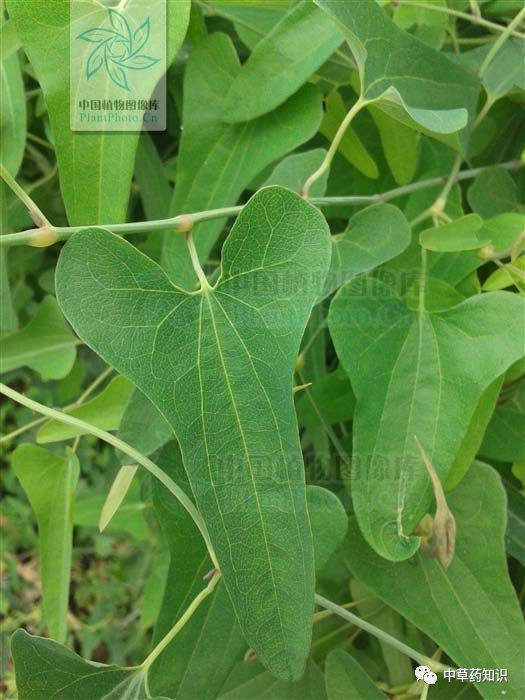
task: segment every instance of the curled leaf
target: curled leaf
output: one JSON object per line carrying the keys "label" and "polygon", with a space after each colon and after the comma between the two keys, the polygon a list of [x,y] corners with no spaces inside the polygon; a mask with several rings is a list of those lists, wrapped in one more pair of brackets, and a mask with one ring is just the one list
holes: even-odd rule
{"label": "curled leaf", "polygon": [[456,525],[454,517],[448,507],[441,481],[424,449],[416,436],[414,436],[420,454],[430,477],[434,491],[436,503],[436,512],[433,520],[432,529],[432,544],[427,553],[436,557],[446,570],[451,563],[454,556],[456,533]]}

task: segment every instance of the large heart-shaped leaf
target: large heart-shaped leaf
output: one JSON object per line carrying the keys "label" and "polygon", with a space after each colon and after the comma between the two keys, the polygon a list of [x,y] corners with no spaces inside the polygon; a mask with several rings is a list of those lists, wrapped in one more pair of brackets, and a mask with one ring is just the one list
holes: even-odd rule
{"label": "large heart-shaped leaf", "polygon": [[303,465],[291,392],[293,368],[307,319],[327,273],[330,255],[329,230],[320,212],[290,191],[271,186],[258,192],[243,209],[223,247],[222,274],[216,285],[191,294],[173,286],[161,268],[125,241],[104,231],[88,230],[75,234],[64,247],[57,270],[57,291],[62,308],[81,337],[110,364],[130,378],[154,402],[172,426],[177,437],[196,502],[207,523],[227,587],[246,638],[261,659],[278,677],[295,678],[301,675],[309,646],[313,595],[313,551],[306,504]]}
{"label": "large heart-shaped leaf", "polygon": [[408,309],[392,289],[379,281],[370,279],[346,284],[331,303],[329,327],[339,357],[350,378],[357,398],[353,428],[352,498],[359,523],[365,537],[378,553],[393,561],[410,557],[419,548],[419,540],[412,532],[431,504],[432,492],[429,478],[414,439],[415,435],[424,447],[441,480],[445,482],[462,444],[474,411],[487,387],[524,353],[525,300],[514,293],[498,292],[473,297],[454,307],[434,313]]}
{"label": "large heart-shaped leaf", "polygon": [[375,0],[352,0],[351,4],[338,0],[314,0],[318,5],[331,15],[342,28],[358,65],[361,81],[362,96],[399,120],[436,134],[450,134],[464,128],[475,114],[480,84],[475,77],[440,53],[404,31],[395,25]]}
{"label": "large heart-shaped leaf", "polygon": [[[71,130],[69,109],[70,99],[70,3],[62,0],[8,0],[8,10],[24,49],[30,60],[43,91],[49,115],[59,168],[61,188],[70,225],[82,224],[117,223],[125,220],[136,149],[140,132],[77,132]],[[168,63],[173,59],[183,41],[189,20],[190,0],[179,0],[175,3],[168,3]],[[74,3],[79,16],[91,16],[95,27],[104,24],[107,15],[104,6],[95,0],[84,0]],[[151,80],[151,91],[160,77],[153,69],[144,80]],[[129,7],[137,0],[128,0]]]}
{"label": "large heart-shaped leaf", "polygon": [[[355,521],[351,521],[347,543],[346,560],[353,573],[389,605],[393,607],[442,647],[457,665],[469,669],[508,669],[508,683],[484,682],[475,684],[478,691],[485,700],[499,700],[503,697],[522,698],[525,691],[525,676],[523,670],[525,628],[516,594],[508,575],[504,543],[506,512],[505,494],[498,474],[488,465],[475,462],[458,488],[449,495],[448,501],[457,523],[456,555],[446,572],[437,561],[418,553],[413,560],[399,563],[387,562],[376,554],[363,538]],[[463,685],[458,681],[452,680],[451,684]]]}
{"label": "large heart-shaped leaf", "polygon": [[[312,84],[305,86],[273,112],[246,123],[229,125],[222,119],[222,105],[224,96],[241,69],[238,57],[230,38],[223,34],[214,34],[193,50],[185,72],[184,84],[183,127],[177,165],[177,181],[171,207],[172,214],[186,213],[235,205],[244,189],[267,166],[313,136],[318,129],[322,116],[321,94]],[[176,283],[188,289],[194,285],[195,279],[187,249],[181,237],[170,232],[165,235],[162,258],[162,264]],[[199,224],[195,244],[201,260],[206,260],[224,225],[224,218]]]}

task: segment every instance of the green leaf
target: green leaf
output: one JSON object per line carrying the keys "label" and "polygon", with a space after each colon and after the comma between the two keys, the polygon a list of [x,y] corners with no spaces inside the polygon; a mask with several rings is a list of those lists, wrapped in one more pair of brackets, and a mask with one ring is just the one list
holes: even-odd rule
{"label": "green leaf", "polygon": [[314,383],[307,392],[301,393],[296,405],[299,424],[308,428],[315,425],[319,422],[330,425],[352,419],[355,400],[347,374],[340,366],[334,371],[325,375],[321,380]]}
{"label": "green leaf", "polygon": [[351,218],[345,231],[341,236],[333,236],[332,241],[332,255],[330,269],[321,298],[327,297],[343,284],[359,274],[367,272],[398,255],[409,246],[411,238],[411,228],[401,210],[391,204],[377,204],[360,211]]}
{"label": "green leaf", "polygon": [[[213,594],[204,600],[192,617],[155,662],[151,669],[149,681],[152,692],[167,696],[176,700],[212,700],[216,698],[233,665],[241,659],[246,647],[231,601],[223,583],[219,583]],[[155,480],[152,484],[153,503],[156,517],[167,541],[169,556],[169,566],[166,585],[158,618],[155,627],[153,642],[158,643],[168,632],[185,611],[193,599],[206,585],[202,578],[212,569],[213,565],[197,527],[179,503]],[[191,495],[191,490],[176,443],[172,442],[163,449],[157,460],[158,465]]]}
{"label": "green leaf", "polygon": [[467,198],[471,208],[477,214],[483,218],[488,218],[516,210],[518,203],[517,186],[511,175],[503,168],[495,166],[480,173],[468,189]]}
{"label": "green leaf", "polygon": [[[146,700],[145,678],[143,672],[138,668],[126,668],[114,665],[110,666],[86,661],[60,644],[44,638],[30,635],[20,628],[14,633],[11,643],[11,650],[13,654],[19,700],[98,700]],[[157,696],[151,700],[168,700]]]}
{"label": "green leaf", "polygon": [[506,535],[506,548],[507,552],[525,567],[525,501],[523,491],[518,490],[512,483],[504,481],[508,501],[507,506],[507,513],[508,517]]}
{"label": "green leaf", "polygon": [[327,657],[325,667],[325,681],[328,700],[374,700],[386,700],[386,696],[381,692],[377,688],[361,666],[353,657],[341,649],[334,649]]}
{"label": "green leaf", "polygon": [[417,132],[404,124],[393,119],[387,114],[370,104],[369,111],[379,132],[385,157],[396,182],[400,185],[404,185],[412,181],[418,165],[418,153],[419,137]]}
{"label": "green leaf", "polygon": [[484,239],[480,233],[484,222],[478,214],[473,213],[461,217],[449,223],[436,227],[426,229],[420,233],[420,243],[425,249],[437,252],[458,252],[478,249],[490,243],[490,239]]}
{"label": "green leaf", "polygon": [[[38,0],[8,0],[8,10],[24,49],[30,60],[43,91],[49,115],[59,168],[60,182],[70,225],[125,222],[136,150],[140,132],[75,132],[70,129],[70,82],[69,77],[70,55],[70,3],[59,0],[49,0],[43,3]],[[175,6],[168,2],[168,65],[174,57],[183,41],[189,19],[190,0],[179,0]],[[94,0],[86,0],[76,5],[83,15],[90,15],[95,26],[102,24],[106,17],[106,9]],[[152,91],[160,76],[154,70],[149,72]],[[128,0],[129,6],[137,0]]]}
{"label": "green leaf", "polygon": [[249,121],[275,109],[299,89],[316,70],[322,65],[344,40],[342,33],[327,16],[309,0],[300,0],[266,36],[261,39],[232,82],[224,98],[222,109],[223,120],[229,123]]}
{"label": "green leaf", "polygon": [[486,458],[506,462],[525,461],[525,392],[522,379],[522,386],[510,399],[496,408],[486,431],[479,453]]}
{"label": "green leaf", "polygon": [[2,339],[2,351],[0,355],[0,373],[8,372],[21,367],[26,366],[40,373],[44,379],[59,379],[65,377],[71,369],[75,361],[77,340],[64,319],[54,297],[49,296],[42,301],[35,315],[23,329]]}
{"label": "green leaf", "polygon": [[[114,532],[125,532],[138,541],[147,539],[150,533],[144,514],[147,504],[140,499],[140,485],[136,479],[131,484],[118,509],[106,527],[107,533]],[[100,518],[106,502],[105,495],[97,495],[77,500],[75,509],[74,520],[75,525],[93,528],[98,535]]]}
{"label": "green leaf", "polygon": [[128,492],[138,468],[138,465],[125,465],[120,468],[107,496],[100,515],[99,524],[99,528],[101,532],[106,528],[122,504]]}
{"label": "green leaf", "polygon": [[[316,171],[323,161],[326,154],[326,150],[321,148],[317,149],[291,154],[278,163],[262,186],[278,185],[292,190],[296,192],[301,193],[303,185],[309,175]],[[310,196],[315,197],[323,196],[325,194],[327,181],[328,177],[328,173],[324,173],[313,185],[310,191]]]}
{"label": "green leaf", "polygon": [[479,85],[476,79],[445,56],[427,46],[395,25],[375,0],[353,0],[352,4],[333,0],[315,0],[316,4],[330,14],[343,30],[358,65],[361,81],[362,96],[399,120],[434,134],[449,134],[465,128],[476,112]]}
{"label": "green leaf", "polygon": [[138,184],[142,203],[146,217],[150,220],[157,220],[169,217],[169,208],[172,192],[163,163],[151,136],[146,132],[141,135],[138,144],[135,165],[135,178]]}
{"label": "green leaf", "polygon": [[[122,416],[133,390],[133,384],[124,377],[114,377],[108,385],[94,398],[75,408],[65,410],[64,412],[97,427],[107,431],[116,430],[119,426]],[[56,420],[50,420],[37,432],[37,442],[41,444],[66,440],[81,435],[88,434],[88,431]]]}
{"label": "green leaf", "polygon": [[[198,508],[207,522],[223,576],[247,641],[276,676],[294,679],[301,675],[309,646],[313,596],[313,554],[304,487],[304,474],[291,391],[292,372],[306,322],[327,272],[330,252],[328,227],[319,211],[288,190],[272,187],[259,191],[242,210],[223,248],[222,273],[216,286],[191,294],[173,286],[160,268],[125,241],[104,231],[88,230],[75,234],[63,249],[57,270],[57,288],[61,306],[83,339],[110,364],[129,377],[156,404],[175,431]],[[309,285],[302,284],[308,269]]]}
{"label": "green leaf", "polygon": [[[142,454],[148,456],[165,445],[169,440],[173,439],[173,431],[164,417],[150,400],[139,390],[135,388],[123,412],[118,431],[118,437],[135,448]],[[127,460],[127,456],[122,456]]]}
{"label": "green leaf", "polygon": [[[399,614],[390,607],[384,604],[367,586],[357,579],[351,579],[350,588],[352,598],[356,603],[357,613],[364,619],[370,622],[380,629],[388,633],[392,637],[401,641],[405,642],[405,633],[403,621]],[[400,651],[382,640],[378,640],[387,671],[387,676],[390,687],[395,687],[410,684],[414,681],[414,674],[410,659]]]}
{"label": "green leaf", "polygon": [[483,291],[495,291],[516,286],[521,289],[525,286],[523,273],[525,273],[525,256],[521,255],[512,262],[510,266],[506,265],[495,270],[485,281],[482,287]]}
{"label": "green leaf", "polygon": [[309,485],[306,490],[308,508],[313,538],[316,570],[320,571],[344,540],[347,528],[347,516],[344,508],[338,497],[330,491],[321,487]]}
{"label": "green leaf", "polygon": [[504,380],[504,374],[494,380],[487,388],[482,395],[474,412],[471,417],[470,424],[459,451],[444,485],[446,490],[450,490],[457,486],[471,465],[482,444],[487,427],[495,409],[497,400]]}
{"label": "green leaf", "polygon": [[430,482],[414,441],[416,435],[442,482],[446,481],[469,427],[473,412],[489,385],[524,354],[525,300],[513,294],[501,292],[475,296],[452,308],[433,313],[409,310],[392,289],[375,279],[346,284],[335,297],[330,309],[329,326],[338,356],[349,376],[357,399],[353,425],[352,497],[356,515],[365,537],[379,554],[390,560],[405,560],[417,551],[420,541],[412,533],[432,502]]}
{"label": "green leaf", "polygon": [[[484,71],[481,79],[489,100],[493,103],[516,89],[525,90],[525,47],[520,39],[512,37],[508,37],[505,42],[498,50]],[[488,52],[491,48],[491,44],[490,44],[457,55],[453,55],[453,59],[462,65],[470,68],[473,73],[477,74]]]}
{"label": "green leaf", "polygon": [[[354,129],[348,126],[338,146],[338,151],[347,161],[361,172],[368,178],[377,179],[379,174],[378,168],[376,163]],[[325,100],[325,112],[319,131],[331,142],[346,115],[348,110],[339,92],[334,89]]]}
{"label": "green leaf", "polygon": [[44,618],[51,636],[63,642],[66,637],[69,588],[72,550],[74,500],[79,471],[79,463],[74,453],[69,451],[66,457],[62,458],[34,445],[24,444],[17,447],[12,456],[12,466],[29,499],[38,523],[40,564],[43,598]]}
{"label": "green leaf", "polygon": [[[14,52],[8,57],[0,59],[0,161],[11,175],[16,175],[22,162],[26,139],[26,103],[23,78],[18,53]],[[0,6],[0,27],[5,27],[5,20],[3,16],[3,10]],[[3,47],[4,37],[2,33],[1,43]]]}
{"label": "green leaf", "polygon": [[[225,34],[214,34],[193,50],[185,72],[184,85],[183,129],[178,157],[177,182],[171,208],[173,215],[235,205],[244,189],[268,165],[306,141],[316,133],[322,116],[320,92],[313,86],[305,86],[274,112],[245,124],[227,125],[222,120],[222,100],[240,69],[239,61],[231,40]],[[183,238],[168,232],[164,242],[162,264],[176,283],[188,290],[194,287],[195,277]],[[201,261],[206,259],[220,234],[225,222],[220,219],[198,224],[195,243]]]}
{"label": "green leaf", "polygon": [[[505,493],[497,473],[487,465],[476,462],[456,490],[448,495],[448,502],[457,522],[456,555],[446,572],[437,561],[419,553],[409,562],[389,563],[375,553],[364,540],[355,521],[351,520],[347,545],[347,562],[354,574],[380,597],[436,642],[450,656],[457,666],[466,668],[507,669],[509,682],[505,686],[508,697],[522,697],[525,690],[523,668],[525,629],[516,594],[508,575],[504,544],[506,513]],[[501,684],[486,682],[474,685],[485,700],[501,700]]]}
{"label": "green leaf", "polygon": [[243,662],[236,667],[219,696],[220,700],[281,700],[326,700],[323,674],[313,662],[309,662],[302,678],[296,682],[289,682],[278,680],[269,673],[257,662]]}
{"label": "green leaf", "polygon": [[289,0],[264,0],[264,2],[231,2],[231,0],[216,0],[212,2],[208,0],[202,4],[212,13],[231,21],[240,39],[252,51],[262,38],[267,34],[281,21],[288,11],[291,3]]}

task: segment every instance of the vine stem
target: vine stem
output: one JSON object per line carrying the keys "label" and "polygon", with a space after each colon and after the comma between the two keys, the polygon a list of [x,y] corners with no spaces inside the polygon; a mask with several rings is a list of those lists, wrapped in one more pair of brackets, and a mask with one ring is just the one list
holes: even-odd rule
{"label": "vine stem", "polygon": [[[113,370],[113,368],[108,367],[89,385],[76,401],[64,407],[62,410],[68,410],[79,407],[104,380]],[[20,427],[5,435],[0,438],[0,444],[8,442],[19,435],[47,421],[47,417],[43,416]]]}
{"label": "vine stem", "polygon": [[348,112],[338,128],[330,146],[323,161],[317,170],[307,178],[302,190],[302,196],[307,199],[312,185],[328,170],[343,137],[346,131],[353,119],[369,102],[360,95],[358,99]]}
{"label": "vine stem", "polygon": [[171,629],[155,647],[140,666],[142,670],[146,673],[155,661],[185,625],[200,605],[214,590],[221,576],[219,572],[215,572],[208,584],[193,600],[183,614]]}
{"label": "vine stem", "polygon": [[498,51],[507,39],[513,32],[513,31],[521,22],[525,17],[525,5],[520,12],[519,11],[503,32],[494,43],[485,57],[479,70],[479,75],[482,76],[488,67],[490,63]]}
{"label": "vine stem", "polygon": [[179,501],[194,521],[204,539],[214,567],[219,570],[218,563],[207,528],[201,515],[191,500],[186,494],[167,474],[148,458],[131,446],[112,434],[96,427],[91,424],[52,408],[50,408],[31,399],[0,382],[0,393],[36,412],[53,419],[80,429],[106,442],[127,455],[135,462],[140,464],[163,484]]}
{"label": "vine stem", "polygon": [[0,176],[20,200],[25,204],[34,223],[41,227],[50,227],[51,224],[37,205],[11,175],[1,162],[0,164]]}
{"label": "vine stem", "polygon": [[386,632],[354,614],[348,610],[342,607],[318,594],[315,594],[315,601],[319,606],[331,611],[356,626],[395,648],[421,665],[426,665],[433,671],[437,673],[442,673],[450,668],[418,652],[402,642],[393,637]]}
{"label": "vine stem", "polygon": [[[463,19],[477,25],[482,26],[495,31],[503,32],[507,32],[507,26],[503,26],[480,17],[439,5],[434,5],[423,2],[418,2],[414,0],[396,0],[395,4],[399,5],[412,6],[439,12],[444,13],[459,19]],[[512,35],[522,39],[524,39],[525,35],[517,31],[513,30]]]}
{"label": "vine stem", "polygon": [[[21,245],[44,247],[66,239],[76,232],[88,228],[103,229],[120,235],[129,235],[170,229],[180,233],[187,233],[190,227],[202,221],[235,216],[241,212],[244,205],[230,207],[180,215],[166,219],[118,224],[85,225],[72,227],[62,227],[48,226],[0,236],[0,248]],[[422,190],[446,184],[448,176],[438,176],[392,189],[386,192],[369,195],[325,197],[313,197],[309,199],[310,203],[319,207],[363,205],[388,202],[397,198]],[[518,169],[524,165],[519,159],[460,171],[455,178],[457,182],[477,177],[481,173],[496,165],[510,171]]]}

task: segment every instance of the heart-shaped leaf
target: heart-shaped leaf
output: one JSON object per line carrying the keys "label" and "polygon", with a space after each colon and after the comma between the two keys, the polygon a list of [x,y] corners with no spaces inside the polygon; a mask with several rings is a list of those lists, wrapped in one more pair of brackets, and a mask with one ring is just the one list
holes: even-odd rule
{"label": "heart-shaped leaf", "polygon": [[75,234],[63,249],[57,270],[57,294],[68,319],[86,343],[148,395],[174,428],[197,505],[208,525],[224,578],[245,636],[261,660],[280,678],[299,678],[309,649],[313,593],[313,551],[306,504],[303,467],[292,395],[293,367],[308,317],[326,276],[330,255],[329,231],[321,213],[294,193],[276,186],[260,190],[243,209],[223,247],[222,274],[217,284],[191,294],[173,286],[161,268],[123,240],[104,231],[88,230]]}
{"label": "heart-shaped leaf", "polygon": [[430,481],[414,440],[417,436],[442,482],[446,481],[469,427],[472,415],[486,388],[524,354],[525,299],[511,293],[497,292],[473,297],[454,307],[434,313],[408,309],[392,289],[379,281],[368,279],[347,284],[336,296],[330,307],[329,327],[339,357],[350,378],[357,399],[353,427],[352,499],[363,534],[374,549],[387,559],[400,560],[410,557],[419,548],[419,538],[411,534],[433,501]]}
{"label": "heart-shaped leaf", "polygon": [[315,0],[316,4],[329,13],[343,30],[358,65],[361,81],[362,96],[399,120],[436,134],[450,134],[464,128],[475,114],[480,85],[475,77],[443,55],[396,26],[375,0],[352,0],[351,4],[338,0]]}

